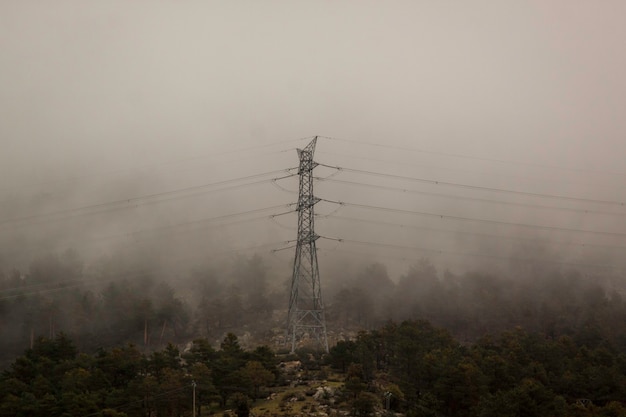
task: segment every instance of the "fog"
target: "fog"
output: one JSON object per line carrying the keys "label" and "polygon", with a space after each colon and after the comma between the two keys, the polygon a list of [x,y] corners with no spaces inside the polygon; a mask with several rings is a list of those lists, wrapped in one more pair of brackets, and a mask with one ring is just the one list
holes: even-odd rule
{"label": "fog", "polygon": [[322,287],[331,295],[354,283],[354,277],[372,265],[382,265],[392,281],[399,282],[426,258],[440,275],[480,271],[522,280],[540,269],[579,271],[609,290],[624,291],[625,208],[626,92],[625,4],[621,1],[479,2],[266,2],[57,1],[53,2],[2,2],[0,6],[0,270],[27,274],[34,261],[52,254],[76,253],[91,274],[104,264],[115,264],[120,275],[130,277],[138,267],[157,271],[171,282],[205,268],[220,276],[256,254],[263,259],[271,289],[279,294],[290,277],[297,218],[292,204],[297,200],[296,151],[317,136],[315,194],[323,199],[315,208]]}

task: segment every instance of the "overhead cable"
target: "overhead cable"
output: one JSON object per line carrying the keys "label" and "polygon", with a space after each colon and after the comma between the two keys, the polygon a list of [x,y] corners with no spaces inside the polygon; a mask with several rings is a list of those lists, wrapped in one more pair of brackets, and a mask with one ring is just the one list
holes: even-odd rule
{"label": "overhead cable", "polygon": [[356,145],[364,145],[372,147],[377,147],[418,153],[443,156],[464,159],[477,160],[501,164],[527,166],[548,169],[553,169],[567,171],[619,176],[626,176],[626,173],[600,170],[593,170],[578,168],[566,167],[554,165],[550,165],[499,159],[475,156],[469,155],[435,151],[431,151],[406,147],[394,145],[376,143],[364,141],[325,136],[318,136],[318,138],[332,141],[336,141],[350,143]]}
{"label": "overhead cable", "polygon": [[474,218],[459,216],[447,215],[438,213],[424,212],[402,209],[398,209],[380,206],[376,206],[364,204],[351,203],[342,201],[337,201],[325,199],[320,199],[330,203],[360,208],[407,214],[424,216],[461,221],[466,221],[493,224],[538,229],[566,232],[584,233],[609,236],[626,237],[626,233],[577,229],[562,227],[509,222],[497,220]]}
{"label": "overhead cable", "polygon": [[[89,278],[82,278],[48,283],[34,284],[22,287],[5,288],[0,291],[0,301],[17,298],[52,293],[81,287],[92,286],[120,280],[139,277],[148,275],[154,272],[147,269],[139,269],[131,271],[122,271],[115,273],[115,276],[104,278],[100,276]],[[255,250],[263,247],[285,245],[293,241],[275,241],[251,246],[213,252],[208,256],[210,257],[244,251]],[[195,255],[182,257],[168,262],[177,263],[187,263],[191,260],[198,259],[201,255],[203,259],[207,257],[207,254],[197,254]],[[20,292],[25,289],[29,292]],[[7,295],[1,295],[3,293],[10,293]],[[270,253],[275,253],[271,250]],[[12,292],[18,293],[10,294]]]}
{"label": "overhead cable", "polygon": [[579,267],[610,269],[622,270],[625,268],[608,265],[585,264],[545,260],[530,258],[521,258],[502,256],[480,253],[468,253],[428,248],[391,244],[377,242],[340,238],[333,238],[332,240],[342,243],[349,243],[361,245],[382,247],[394,249],[410,250],[414,250],[422,252],[434,253],[439,255],[446,254],[458,256],[488,258],[507,261],[515,261],[529,263],[540,263],[564,265]]}
{"label": "overhead cable", "polygon": [[329,214],[327,215],[316,215],[316,217],[323,219],[336,219],[344,221],[360,222],[385,226],[389,226],[407,229],[412,229],[426,231],[440,232],[458,235],[465,235],[491,238],[509,240],[526,241],[535,243],[540,242],[569,246],[590,247],[604,248],[620,250],[626,250],[626,246],[622,246],[599,244],[588,243],[568,241],[562,241],[542,238],[540,239],[515,236],[507,236],[483,233],[451,230],[438,228],[426,227],[374,220]]}
{"label": "overhead cable", "polygon": [[[138,171],[150,168],[168,165],[186,163],[194,160],[211,159],[219,158],[229,154],[239,153],[258,150],[282,144],[297,142],[310,138],[299,138],[295,139],[282,140],[266,144],[245,147],[219,152],[213,152],[210,154],[190,156],[188,157],[149,164],[137,167],[137,166],[127,168],[123,168],[86,175],[69,177],[29,184],[25,184],[29,186],[46,185],[56,183],[76,181],[86,178],[106,176],[123,172]],[[281,153],[294,150],[297,148],[289,148],[289,149],[277,151],[274,153]]]}
{"label": "overhead cable", "polygon": [[625,217],[626,213],[621,213],[587,209],[581,209],[565,207],[558,207],[527,203],[522,203],[472,197],[461,196],[424,191],[395,187],[371,184],[360,182],[316,177],[317,180],[327,182],[365,187],[375,189],[386,190],[398,192],[415,194],[454,199],[480,202],[485,203],[541,209],[549,210],[564,211],[585,214],[597,214],[613,216]]}
{"label": "overhead cable", "polygon": [[[170,196],[169,199],[181,198],[180,194],[198,191],[202,194],[212,191],[205,189],[213,187],[229,184],[284,172],[289,173],[290,169],[285,170],[283,169],[226,180],[212,183],[208,183],[195,186],[176,189],[118,200],[65,209],[55,211],[8,219],[0,220],[0,226],[8,224],[26,222],[42,218],[78,214],[85,211],[97,210],[87,214],[92,214],[138,206],[144,204],[155,203],[154,199],[158,199],[156,202],[168,201],[168,198],[161,198]],[[289,174],[283,177],[267,179],[243,184],[235,184],[229,187],[223,187],[215,191],[255,185],[269,182],[280,179],[288,178],[297,174]],[[185,195],[184,197],[192,196],[197,194]]]}
{"label": "overhead cable", "polygon": [[577,197],[558,195],[538,193],[498,188],[442,181],[430,179],[397,175],[344,167],[328,165],[319,163],[320,166],[347,172],[357,173],[374,176],[391,178],[409,181],[425,183],[433,185],[438,185],[477,190],[500,193],[504,193],[550,199],[554,199],[598,204],[619,206],[624,207],[625,203],[617,201],[606,200]]}

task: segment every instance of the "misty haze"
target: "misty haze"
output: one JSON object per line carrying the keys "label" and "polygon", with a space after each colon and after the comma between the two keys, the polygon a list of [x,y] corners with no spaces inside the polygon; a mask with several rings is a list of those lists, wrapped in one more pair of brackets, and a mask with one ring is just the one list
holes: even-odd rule
{"label": "misty haze", "polygon": [[[0,415],[170,416],[221,415],[376,415],[437,416],[626,415],[626,117],[625,3],[619,1],[481,2],[236,2],[62,1],[53,4],[5,1],[0,6],[0,331]],[[323,319],[316,330],[305,324],[290,344],[295,281],[303,298],[319,265],[320,304],[313,302]],[[311,211],[315,244],[307,245],[298,224],[309,213],[302,201],[303,174],[298,152],[314,142]]]}

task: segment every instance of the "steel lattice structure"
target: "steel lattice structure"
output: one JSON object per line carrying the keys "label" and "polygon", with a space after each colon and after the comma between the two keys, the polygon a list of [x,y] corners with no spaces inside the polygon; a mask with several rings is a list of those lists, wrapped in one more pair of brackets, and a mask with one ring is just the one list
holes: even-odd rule
{"label": "steel lattice structure", "polygon": [[329,351],[326,329],[324,310],[322,299],[316,247],[316,240],[320,237],[315,233],[314,224],[314,205],[321,200],[313,195],[313,169],[318,165],[313,159],[317,136],[303,149],[298,149],[299,162],[299,196],[297,205],[298,217],[298,224],[297,239],[291,286],[288,316],[287,340],[291,342],[291,353],[295,350],[297,341],[301,339],[305,334],[315,338],[325,351]]}

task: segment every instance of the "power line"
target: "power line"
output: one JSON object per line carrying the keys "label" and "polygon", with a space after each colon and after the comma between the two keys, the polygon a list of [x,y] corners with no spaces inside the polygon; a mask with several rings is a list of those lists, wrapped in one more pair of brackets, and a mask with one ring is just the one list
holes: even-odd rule
{"label": "power line", "polygon": [[[336,152],[329,152],[319,151],[320,154],[345,157],[347,158],[379,163],[396,167],[401,165],[413,168],[418,167],[468,174],[493,177],[493,172],[484,172],[473,170],[453,168],[434,165],[428,165],[412,162],[402,162],[398,160],[387,160],[378,158],[359,156],[351,154],[347,154]],[[498,172],[498,177],[504,177],[524,180],[545,183],[552,183],[560,185],[567,184],[572,184],[572,181],[558,181],[553,178],[549,178],[533,176],[527,176],[499,173]],[[576,184],[580,186],[580,180],[577,179]]]}
{"label": "power line", "polygon": [[[127,168],[123,168],[87,175],[75,176],[24,185],[28,186],[48,185],[56,183],[77,181],[82,179],[106,176],[126,172],[134,172],[156,167],[168,165],[187,163],[194,160],[215,159],[231,154],[257,150],[267,148],[278,145],[288,143],[299,142],[308,138],[300,138],[298,139],[291,139],[278,141],[267,144],[246,147],[219,152],[214,152],[208,155],[197,155],[179,159],[144,165],[139,167],[136,166]],[[269,154],[281,153],[296,149],[291,147],[290,149],[277,151]],[[257,153],[254,157],[258,157]]]}
{"label": "power line", "polygon": [[508,202],[504,201],[471,197],[459,196],[439,193],[414,190],[396,187],[371,184],[353,181],[342,180],[321,178],[315,178],[320,181],[359,186],[377,189],[416,194],[454,199],[480,202],[521,207],[543,209],[547,210],[566,211],[584,214],[597,214],[624,217],[626,213],[620,213],[586,209],[578,209],[574,208],[549,206],[527,203]]}
{"label": "power line", "polygon": [[[77,279],[65,280],[50,282],[44,282],[15,287],[0,289],[0,294],[18,291],[29,291],[34,290],[37,292],[42,290],[40,289],[54,291],[61,289],[68,288],[79,283],[81,285],[87,282],[100,279],[100,277],[94,278],[87,278],[82,277]],[[142,275],[147,273],[144,268],[139,270],[127,271],[123,272],[126,276],[130,276],[136,274]],[[21,295],[19,293],[16,297]],[[48,287],[54,287],[52,288],[46,288]]]}
{"label": "power line", "polygon": [[[139,230],[131,233],[112,235],[96,238],[97,239],[109,239],[123,237],[131,237],[137,235],[158,231],[175,229],[186,226],[195,225],[214,222],[220,220],[247,215],[250,214],[273,210],[280,208],[293,207],[296,203],[291,203],[289,204],[277,205],[269,207],[254,209],[242,212],[226,214],[224,215],[190,221],[171,225],[148,229]],[[223,224],[218,226],[235,224],[263,219],[272,219],[278,215],[262,216],[258,216],[240,221]],[[281,214],[294,212],[296,210],[292,210]]]}
{"label": "power line", "polygon": [[[6,295],[0,296],[0,301],[4,300],[41,295],[89,286],[93,286],[122,279],[135,278],[145,276],[150,273],[147,271],[138,271],[130,275],[105,279],[98,278],[84,279],[79,279],[50,283],[34,284],[30,286],[30,292],[19,292],[23,288],[21,287],[16,287],[7,289],[3,289],[0,293],[5,292],[17,292],[17,294]],[[46,288],[51,286],[54,288]],[[64,285],[59,285],[60,282]]]}
{"label": "power line", "polygon": [[[128,239],[131,246],[135,246],[146,240],[158,238],[163,235],[163,231],[172,230],[167,236],[174,236],[182,233],[197,232],[202,229],[195,227],[193,229],[181,230],[176,230],[190,226],[199,226],[205,228],[222,228],[262,220],[269,220],[284,228],[288,227],[275,221],[274,218],[285,214],[296,212],[293,210],[288,211],[273,215],[264,215],[251,217],[246,219],[213,225],[211,223],[218,221],[281,208],[292,207],[296,204],[294,202],[289,204],[279,205],[263,208],[255,209],[247,211],[206,218],[159,227],[139,230],[133,232],[87,238],[70,239],[69,243],[65,240],[64,245],[69,248],[78,243],[91,242],[89,243],[118,239]],[[49,250],[42,250],[38,251],[32,251],[31,255],[44,254],[49,253]],[[20,253],[19,249],[14,248],[10,248],[8,253]],[[140,237],[143,235],[148,235],[150,236]],[[6,249],[4,254],[7,254]]]}
{"label": "power line", "polygon": [[409,229],[447,233],[451,234],[477,236],[498,239],[524,241],[536,243],[539,242],[563,245],[568,246],[591,247],[625,250],[626,246],[622,246],[595,244],[576,242],[561,241],[549,239],[541,239],[527,238],[515,236],[506,236],[483,233],[470,232],[464,231],[456,231],[437,228],[426,227],[410,225],[399,223],[381,221],[333,215],[320,215],[319,218],[326,219],[337,219],[347,221],[360,222]]}
{"label": "power line", "polygon": [[581,202],[608,205],[612,205],[624,207],[624,203],[617,201],[595,199],[548,194],[530,192],[490,187],[449,182],[415,177],[404,176],[377,172],[366,170],[357,169],[338,166],[333,166],[319,163],[320,166],[324,166],[328,168],[335,169],[342,171],[364,174],[374,176],[391,178],[403,180],[430,184],[485,191],[528,196],[542,198]]}
{"label": "power line", "polygon": [[626,176],[626,173],[597,170],[592,170],[559,166],[555,165],[550,165],[498,159],[460,154],[434,151],[430,151],[393,145],[386,145],[377,143],[332,137],[324,136],[318,136],[319,138],[333,141],[337,141],[360,145],[405,151],[433,155],[437,155],[465,159],[483,161],[509,165],[512,164],[523,166],[527,166],[548,169],[552,169],[576,172],[620,176]]}
{"label": "power line", "polygon": [[[23,287],[19,287],[7,288],[0,290],[0,294],[20,291],[26,288],[30,292],[7,295],[0,295],[0,301],[5,300],[36,295],[40,295],[72,289],[81,287],[94,286],[110,282],[149,275],[154,272],[152,271],[145,269],[137,269],[137,270],[117,272],[114,277],[104,278],[100,276],[91,278],[82,278],[71,280],[60,281],[49,283],[34,284]],[[220,251],[212,252],[209,257],[218,256],[231,253],[260,249],[260,248],[283,245],[290,243],[292,241],[275,241],[273,242],[265,243],[251,246]],[[197,254],[192,256],[181,257],[177,259],[167,261],[174,263],[188,262],[201,257],[206,258],[207,254]],[[54,288],[45,288],[53,285]],[[269,253],[275,253],[270,251]]]}
{"label": "power line", "polygon": [[[291,249],[296,248],[297,245],[293,244],[295,245],[291,245],[272,250],[271,253],[274,254],[281,251]],[[286,243],[284,244],[296,242],[294,240],[290,241],[284,242]]]}
{"label": "power line", "polygon": [[289,226],[283,224],[279,222],[274,218],[277,216],[269,216],[269,218],[273,223],[282,228],[288,230],[297,230],[297,227]]}
{"label": "power line", "polygon": [[553,261],[530,258],[523,258],[509,257],[479,253],[468,253],[442,250],[438,249],[409,246],[368,241],[339,238],[334,238],[320,237],[329,240],[337,241],[340,243],[350,243],[360,245],[382,247],[394,249],[410,250],[414,250],[422,252],[433,253],[439,255],[445,254],[458,256],[487,258],[506,261],[515,261],[529,263],[535,263],[554,264],[581,267],[623,270],[623,267],[617,267],[609,265],[587,264],[583,264],[557,261]]}
{"label": "power line", "polygon": [[528,228],[548,230],[563,232],[585,233],[608,236],[626,237],[626,233],[577,229],[553,226],[537,225],[510,222],[495,220],[474,218],[459,216],[446,215],[438,213],[423,212],[403,209],[397,209],[386,207],[329,200],[325,199],[320,200],[335,204],[367,209],[407,214],[424,216],[461,221],[467,221],[483,223],[503,225]]}
{"label": "power line", "polygon": [[[290,169],[285,170],[278,170],[227,180],[171,190],[157,193],[100,203],[50,212],[15,218],[0,221],[0,226],[12,223],[28,222],[34,220],[42,218],[51,217],[67,214],[95,214],[112,210],[118,210],[145,204],[154,203],[155,201],[143,201],[146,200],[157,199],[165,196],[169,196],[203,190],[200,194],[207,193],[206,189],[208,188],[261,177],[269,175],[274,175],[278,173],[285,172],[289,173]],[[236,184],[230,187],[223,187],[216,191],[260,184],[290,177],[297,174],[290,174],[283,177],[269,179],[248,183],[240,184]],[[95,209],[101,210],[90,213],[79,213],[83,211]],[[162,199],[156,202],[168,201],[166,199]],[[188,197],[191,195],[187,195],[183,197]],[[183,198],[179,196],[175,198]],[[171,197],[169,200],[175,199]]]}

